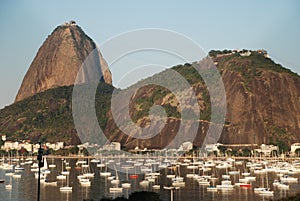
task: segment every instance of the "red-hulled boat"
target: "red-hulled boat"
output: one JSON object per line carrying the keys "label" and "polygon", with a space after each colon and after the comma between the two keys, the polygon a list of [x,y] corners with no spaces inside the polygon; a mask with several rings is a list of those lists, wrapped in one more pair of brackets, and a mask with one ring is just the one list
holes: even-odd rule
{"label": "red-hulled boat", "polygon": [[138,179],[138,175],[134,174],[132,175],[130,175],[129,178],[132,179]]}
{"label": "red-hulled boat", "polygon": [[251,187],[251,184],[250,183],[246,183],[244,184],[240,184],[240,187],[249,188]]}

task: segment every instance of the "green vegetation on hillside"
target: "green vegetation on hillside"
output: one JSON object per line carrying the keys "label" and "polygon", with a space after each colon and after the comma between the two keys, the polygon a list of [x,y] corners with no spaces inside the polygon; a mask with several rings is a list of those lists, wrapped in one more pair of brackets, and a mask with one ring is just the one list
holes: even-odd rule
{"label": "green vegetation on hillside", "polygon": [[[51,89],[28,98],[22,101],[16,103],[1,110],[0,117],[0,122],[1,134],[6,134],[8,139],[13,140],[23,139],[22,140],[30,139],[34,141],[46,141],[55,142],[58,140],[70,143],[72,138],[77,137],[71,135],[76,134],[73,121],[72,112],[72,94],[73,86],[61,87],[55,89]],[[106,115],[110,107],[110,98],[113,88],[112,86],[102,83],[100,83],[97,90],[96,97],[96,108],[99,124],[103,128],[105,128],[107,119]]]}
{"label": "green vegetation on hillside", "polygon": [[[0,115],[0,134],[6,134],[9,140],[28,139],[35,141],[45,141],[54,142],[58,140],[74,144],[78,143],[78,138],[74,126],[72,112],[72,94],[73,86],[61,87],[43,92],[7,107],[1,110]],[[179,119],[181,118],[180,106],[178,98],[187,97],[187,100],[191,96],[178,80],[175,74],[170,72],[174,71],[184,78],[193,89],[197,98],[198,103],[200,110],[200,120],[211,121],[211,110],[210,95],[202,78],[195,68],[200,68],[199,64],[194,63],[175,66],[144,80],[139,82],[134,86],[141,86],[135,94],[130,106],[130,114],[134,122],[145,124],[142,120],[147,120],[150,108],[154,105],[159,105],[163,107],[170,118]],[[236,72],[231,74],[238,77],[249,92],[253,86],[252,81],[259,78],[265,71],[272,71],[278,73],[287,73],[293,76],[299,76],[294,73],[260,54],[255,51],[251,51],[251,56],[242,56],[229,50],[222,51],[211,51],[210,55],[217,66],[221,73],[225,70]],[[109,119],[109,115],[111,95],[114,89],[112,86],[100,82],[97,90],[95,107],[100,127],[104,130],[107,126]],[[270,143],[278,145],[281,151],[285,152],[289,148],[287,147],[294,139],[289,138],[290,133],[283,129],[278,128],[274,125],[270,125],[266,131],[268,135]],[[171,89],[163,87],[167,85],[171,86],[179,91],[177,98]],[[120,133],[117,128],[111,128],[111,133]],[[143,85],[148,82],[157,84]],[[186,105],[192,105],[188,101]],[[227,56],[216,56],[220,54]],[[158,85],[163,82],[163,86]],[[229,121],[226,126],[230,126]],[[215,80],[214,76],[211,80]],[[194,110],[191,106],[190,110]]]}
{"label": "green vegetation on hillside", "polygon": [[269,144],[277,145],[279,149],[279,153],[284,153],[288,152],[290,148],[289,145],[291,144],[292,140],[293,139],[291,139],[293,135],[292,135],[285,130],[286,129],[279,128],[275,126],[269,126],[267,129],[267,131],[270,137],[269,140]]}
{"label": "green vegetation on hillside", "polygon": [[[241,56],[240,53],[244,53],[248,51],[249,50],[243,50],[238,53],[234,52],[230,50],[222,50],[224,51],[216,50],[212,50],[209,52],[209,56],[210,56],[220,64],[217,65],[223,68],[227,68],[243,73],[243,77],[245,77],[248,79],[252,77],[253,76],[259,76],[260,74],[260,70],[268,70],[281,73],[287,73],[295,76],[299,76],[295,73],[279,64],[277,64],[272,60],[270,58],[266,57],[261,53],[257,51],[250,51],[252,55],[248,56]],[[227,56],[222,56],[218,58],[217,55],[225,55]]]}
{"label": "green vegetation on hillside", "polygon": [[183,97],[188,95],[185,93],[186,89],[184,89],[181,83],[177,81],[176,75],[169,72],[174,70],[178,73],[186,80],[196,93],[196,97],[198,94],[198,101],[199,105],[202,103],[200,119],[210,121],[211,110],[209,94],[201,77],[195,68],[195,67],[187,63],[188,64],[180,65],[176,66],[171,69],[166,70],[152,77],[146,79],[136,84],[144,86],[138,90],[144,92],[143,96],[139,96],[136,100],[132,103],[138,105],[138,110],[133,111],[132,116],[133,121],[136,122],[140,119],[147,116],[151,107],[154,105],[161,105],[165,110],[168,117],[181,118],[181,113],[180,104],[177,99],[174,93],[168,89],[162,86],[156,85],[143,85],[143,83],[151,82],[152,83],[159,83],[159,81],[163,80],[165,86],[171,86],[178,91],[181,91],[177,95]]}

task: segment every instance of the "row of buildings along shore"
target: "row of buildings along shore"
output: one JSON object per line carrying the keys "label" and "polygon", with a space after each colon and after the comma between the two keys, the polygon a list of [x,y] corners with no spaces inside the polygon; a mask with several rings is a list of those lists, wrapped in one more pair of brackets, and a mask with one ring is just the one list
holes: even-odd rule
{"label": "row of buildings along shore", "polygon": [[[241,151],[246,149],[253,154],[265,156],[274,156],[279,154],[279,147],[275,145],[271,145],[263,144],[260,145],[256,144],[225,144],[218,143],[214,144],[205,144],[204,149],[205,154],[213,153],[218,156],[222,155],[222,152],[237,150]],[[1,139],[3,144],[0,148],[1,150],[6,151],[16,150],[18,151],[22,149],[30,153],[37,153],[40,146],[39,143],[33,143],[24,140],[19,142],[17,141],[12,141],[6,140],[6,136],[2,135]],[[91,144],[87,143],[76,146],[80,149],[87,148],[97,148],[98,150],[119,151],[121,150],[121,144],[118,142],[109,142],[102,146],[95,144]],[[63,142],[54,142],[56,143],[45,142],[42,147],[47,150],[51,149],[55,151],[62,149],[66,149],[75,147],[71,145],[67,145]],[[185,142],[177,149],[173,149],[172,151],[182,152],[186,152],[190,151],[194,149],[193,142]],[[295,143],[291,145],[289,153],[286,153],[292,156],[298,156],[300,153],[300,143]],[[141,149],[138,146],[134,149],[128,151],[133,152],[137,152],[141,153],[142,152],[156,151],[158,150],[149,149],[145,148]]]}

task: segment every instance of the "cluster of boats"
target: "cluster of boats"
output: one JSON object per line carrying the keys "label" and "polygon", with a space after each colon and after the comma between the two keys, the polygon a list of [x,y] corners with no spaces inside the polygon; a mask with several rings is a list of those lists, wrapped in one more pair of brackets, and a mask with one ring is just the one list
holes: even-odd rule
{"label": "cluster of boats", "polygon": [[[89,187],[93,184],[93,179],[96,175],[103,178],[110,184],[108,189],[110,193],[122,193],[124,189],[130,189],[133,180],[138,181],[139,186],[144,189],[161,190],[180,189],[192,182],[196,182],[207,190],[207,192],[227,191],[231,191],[237,188],[252,188],[255,194],[269,196],[273,196],[276,189],[289,190],[292,184],[298,183],[298,178],[300,174],[300,161],[286,161],[274,159],[270,160],[237,160],[230,158],[219,159],[205,158],[194,158],[170,159],[166,157],[149,158],[135,157],[103,157],[91,159],[77,159],[75,165],[71,166],[67,160],[61,158],[61,171],[57,171],[57,161],[55,165],[53,158],[52,163],[48,165],[47,158],[44,159],[44,166],[40,168],[40,182],[44,185],[56,186],[60,185],[59,190],[62,192],[72,192],[73,189],[69,182],[70,176],[70,172],[73,168],[78,174],[76,175],[79,185],[83,187]],[[39,178],[38,172],[39,168],[32,158],[5,161],[4,157],[0,161],[0,169],[5,172],[5,177],[10,179],[6,182],[6,189],[12,189],[11,178],[21,178],[21,172],[26,168],[30,168],[30,171],[34,173],[36,179]],[[55,180],[51,181],[47,179],[49,174],[55,169],[58,173]],[[120,179],[119,172],[126,174],[125,179]],[[4,179],[0,179],[0,183],[4,183]],[[272,180],[270,178],[271,174]]]}
{"label": "cluster of boats", "polygon": [[[23,161],[25,162],[20,163],[20,159],[17,158],[9,159],[9,163],[5,163],[5,161],[4,156],[1,160],[0,158],[0,170],[3,170],[4,174],[1,178],[0,176],[0,183],[5,183],[5,181],[4,176],[9,178],[8,182],[6,182],[5,188],[9,190],[12,189],[12,178],[16,179],[20,179],[21,177],[21,172],[25,170],[24,169],[23,165],[28,164],[29,164],[29,160]],[[15,163],[16,163],[16,165],[12,164]]]}

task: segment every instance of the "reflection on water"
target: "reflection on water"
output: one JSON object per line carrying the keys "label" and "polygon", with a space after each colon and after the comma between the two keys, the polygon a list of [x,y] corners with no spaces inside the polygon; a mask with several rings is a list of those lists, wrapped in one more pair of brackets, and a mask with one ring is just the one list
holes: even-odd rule
{"label": "reflection on water", "polygon": [[[248,169],[245,164],[238,166],[234,166],[230,168],[213,168],[203,171],[199,164],[194,168],[189,169],[187,164],[172,164],[173,168],[167,168],[160,170],[160,176],[152,177],[148,177],[145,181],[145,175],[140,175],[136,178],[125,173],[126,171],[117,173],[115,170],[107,169],[116,178],[101,177],[100,172],[106,171],[106,167],[97,167],[97,163],[88,162],[88,171],[94,173],[95,177],[91,178],[91,186],[84,187],[80,185],[77,176],[83,173],[83,169],[78,164],[76,159],[67,159],[63,161],[59,159],[52,160],[48,158],[48,164],[53,162],[56,166],[55,168],[49,168],[51,173],[47,175],[47,182],[57,181],[57,186],[46,184],[42,182],[41,187],[41,201],[57,200],[58,201],[82,201],[85,199],[91,199],[98,200],[104,197],[110,197],[114,198],[120,196],[128,197],[130,193],[137,191],[153,191],[159,193],[162,200],[166,201],[170,200],[170,196],[171,191],[163,188],[165,186],[172,186],[172,180],[166,176],[174,174],[177,178],[183,177],[184,186],[174,190],[174,201],[194,201],[198,200],[217,201],[221,200],[228,201],[247,201],[268,200],[271,198],[255,194],[253,190],[254,187],[265,187],[268,185],[275,193],[273,199],[293,195],[300,191],[300,187],[299,182],[289,183],[289,190],[279,189],[272,185],[275,179],[278,179],[278,175],[274,172],[270,172],[265,174],[255,174]],[[26,164],[23,171],[18,172],[21,176],[10,176],[6,174],[12,170],[0,168],[0,180],[4,178],[6,183],[0,183],[0,200],[6,201],[10,200],[14,201],[25,200],[31,201],[37,199],[37,181],[32,170],[32,164]],[[240,174],[234,174],[229,176],[232,184],[238,183],[240,178],[242,178],[241,173],[247,171],[251,172],[251,176],[256,176],[256,180],[252,182],[252,187],[248,188],[236,187],[232,190],[221,190],[210,192],[207,191],[207,186],[199,184],[196,179],[186,177],[187,174],[204,175],[213,175],[219,179],[209,184],[215,186],[221,182],[222,175],[227,174],[229,170],[233,170],[240,171]],[[66,161],[70,165],[70,174],[66,180],[57,180],[56,178],[66,167]],[[121,189],[121,193],[117,192],[110,192],[110,187],[120,187],[125,181],[131,184],[130,188],[125,188]],[[72,192],[61,192],[59,188],[66,185],[69,179],[69,185],[73,188]],[[112,180],[117,179],[121,180],[119,184],[112,184]],[[153,189],[153,185],[161,185],[157,191]],[[6,189],[6,184],[12,184],[12,189]],[[300,174],[296,174],[292,176],[299,178]],[[16,161],[15,165],[19,164]]]}

